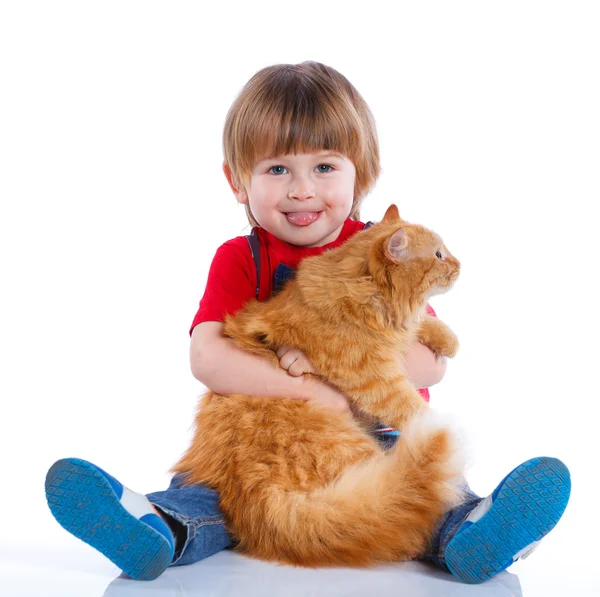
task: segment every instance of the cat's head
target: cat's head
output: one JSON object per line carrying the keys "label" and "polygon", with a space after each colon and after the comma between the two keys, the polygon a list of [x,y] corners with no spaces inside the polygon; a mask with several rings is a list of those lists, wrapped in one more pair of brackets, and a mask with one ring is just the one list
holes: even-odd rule
{"label": "cat's head", "polygon": [[387,210],[383,219],[377,226],[377,250],[370,263],[372,272],[374,267],[388,281],[392,281],[395,288],[402,291],[403,295],[413,301],[427,300],[431,296],[443,293],[450,289],[458,277],[460,270],[460,262],[451,254],[438,234],[422,226],[406,222],[400,218],[397,206],[392,204]]}

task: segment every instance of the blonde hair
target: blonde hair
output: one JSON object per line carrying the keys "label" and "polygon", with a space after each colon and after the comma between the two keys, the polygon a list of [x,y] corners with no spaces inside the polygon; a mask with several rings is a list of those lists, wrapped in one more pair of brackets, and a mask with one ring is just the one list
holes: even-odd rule
{"label": "blonde hair", "polygon": [[[333,150],[347,156],[354,164],[356,171],[353,207],[349,217],[358,220],[360,204],[374,185],[380,173],[379,150],[375,121],[367,104],[352,84],[336,70],[318,62],[307,61],[299,64],[280,64],[267,67],[257,72],[242,89],[227,114],[223,136],[224,159],[231,171],[233,184],[240,189],[248,189],[253,167],[260,160],[279,155],[305,153],[322,150]],[[258,225],[246,203],[247,218],[252,226]]]}

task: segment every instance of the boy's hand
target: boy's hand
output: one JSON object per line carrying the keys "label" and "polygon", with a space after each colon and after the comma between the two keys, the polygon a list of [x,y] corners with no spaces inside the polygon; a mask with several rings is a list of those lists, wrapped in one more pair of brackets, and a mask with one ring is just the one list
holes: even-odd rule
{"label": "boy's hand", "polygon": [[351,414],[351,411],[348,399],[345,395],[329,384],[321,380],[311,376],[307,376],[301,380],[307,390],[307,399],[324,407],[331,409],[340,414]]}
{"label": "boy's hand", "polygon": [[[325,382],[311,376],[302,379],[303,386],[307,388],[306,399],[317,403],[327,408],[332,409],[340,414],[351,413],[350,406],[347,397],[332,386]],[[280,359],[280,365],[282,369],[287,370],[289,374],[296,377],[300,377],[305,373],[314,373],[314,369],[309,361],[302,351],[287,345],[282,345],[277,351],[277,355]]]}
{"label": "boy's hand", "polygon": [[282,369],[287,370],[290,375],[298,377],[306,373],[313,373],[314,369],[309,361],[302,351],[287,345],[283,345],[277,349],[277,355],[280,360],[280,366]]}

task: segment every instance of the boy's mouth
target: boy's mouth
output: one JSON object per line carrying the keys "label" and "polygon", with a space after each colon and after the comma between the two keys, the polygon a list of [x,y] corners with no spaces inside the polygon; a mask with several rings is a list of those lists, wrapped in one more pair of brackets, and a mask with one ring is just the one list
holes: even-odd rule
{"label": "boy's mouth", "polygon": [[300,211],[298,212],[294,212],[284,213],[288,221],[292,224],[296,226],[307,226],[315,222],[320,216],[322,212],[320,211]]}

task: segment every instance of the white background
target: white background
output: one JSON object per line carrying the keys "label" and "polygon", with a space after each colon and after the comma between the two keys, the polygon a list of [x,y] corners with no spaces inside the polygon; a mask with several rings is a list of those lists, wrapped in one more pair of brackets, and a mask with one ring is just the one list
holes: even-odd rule
{"label": "white background", "polygon": [[[139,492],[157,491],[168,485],[168,470],[187,445],[197,396],[204,390],[188,370],[188,330],[202,294],[212,256],[223,241],[248,232],[243,208],[236,203],[221,170],[221,137],[226,111],[244,84],[260,67],[315,59],[338,69],[359,89],[374,113],[380,137],[383,173],[362,211],[362,220],[378,220],[392,201],[406,219],[434,228],[462,263],[461,277],[450,293],[432,300],[432,307],[457,333],[463,345],[441,384],[431,389],[433,407],[453,415],[468,444],[472,488],[485,496],[517,463],[539,454],[561,457],[572,470],[573,495],[567,514],[534,556],[514,567],[528,596],[577,585],[582,596],[595,584],[598,470],[598,327],[596,309],[600,251],[595,217],[600,196],[600,10],[596,2],[311,2],[298,3],[106,2],[1,2],[0,7],[0,393],[3,409],[0,425],[2,535],[0,549],[13,583],[23,576],[18,568],[45,561],[46,570],[66,569],[83,582],[98,568],[113,578],[118,571],[62,530],[48,512],[43,493],[45,472],[58,457],[77,456],[93,461]],[[31,594],[66,594],[58,579]],[[25,581],[10,593],[30,595]],[[60,561],[58,545],[71,555]]]}

